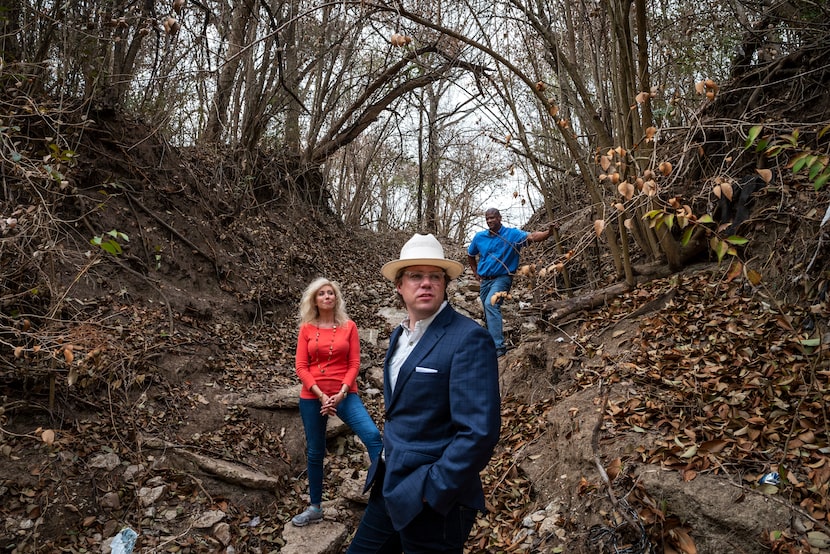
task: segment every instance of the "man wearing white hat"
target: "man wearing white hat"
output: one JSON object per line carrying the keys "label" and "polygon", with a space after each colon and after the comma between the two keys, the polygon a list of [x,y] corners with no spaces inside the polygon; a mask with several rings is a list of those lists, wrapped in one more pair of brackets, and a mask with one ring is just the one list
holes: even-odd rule
{"label": "man wearing white hat", "polygon": [[406,307],[407,317],[393,332],[384,365],[384,398],[385,402],[384,451],[370,468],[365,489],[372,488],[369,502],[360,525],[347,552],[353,554],[415,554],[440,552],[461,554],[478,512],[485,509],[483,490],[479,475],[491,458],[500,430],[500,403],[497,360],[494,342],[488,332],[474,321],[458,313],[446,301],[446,285],[462,273],[463,265],[445,258],[442,246],[434,236],[415,234],[402,248],[400,258],[382,266],[382,275],[393,282]]}

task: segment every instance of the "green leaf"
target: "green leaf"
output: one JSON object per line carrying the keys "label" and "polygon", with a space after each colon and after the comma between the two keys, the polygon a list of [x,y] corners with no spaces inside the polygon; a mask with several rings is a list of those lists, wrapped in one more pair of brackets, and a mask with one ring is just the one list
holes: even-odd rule
{"label": "green leaf", "polygon": [[105,242],[100,245],[102,249],[109,253],[113,255],[118,255],[122,253],[122,249],[120,245],[115,241],[110,240],[110,241]]}
{"label": "green leaf", "polygon": [[821,163],[814,163],[810,168],[808,178],[813,182],[819,174],[826,168],[826,165],[822,165]]}
{"label": "green leaf", "polygon": [[808,156],[804,155],[803,156],[799,155],[793,164],[792,169],[793,174],[797,173],[807,164],[808,160]]}
{"label": "green leaf", "polygon": [[121,232],[114,229],[106,233],[108,235],[116,239],[120,239],[126,241],[124,242],[129,242],[129,238],[126,234]]}
{"label": "green leaf", "polygon": [[681,240],[681,246],[686,246],[689,242],[691,238],[694,228],[695,227],[690,226],[685,229],[685,230],[682,235]]}
{"label": "green leaf", "polygon": [[814,188],[816,191],[820,190],[827,182],[830,177],[830,166],[813,182]]}
{"label": "green leaf", "polygon": [[720,263],[727,252],[728,246],[726,242],[721,240],[716,237],[712,237],[710,240],[710,247],[716,254]]}
{"label": "green leaf", "polygon": [[711,215],[709,214],[705,214],[698,219],[698,223],[704,224],[709,223],[714,223],[714,221]]}
{"label": "green leaf", "polygon": [[801,345],[811,347],[815,347],[820,345],[821,343],[821,339],[819,338],[814,338],[810,339],[803,339],[799,341]]}
{"label": "green leaf", "polygon": [[736,235],[732,235],[726,239],[727,242],[733,245],[735,245],[739,246],[747,244],[749,241],[748,239]]}
{"label": "green leaf", "polygon": [[752,145],[758,137],[763,129],[763,125],[757,125],[750,128],[745,145],[745,149]]}
{"label": "green leaf", "polygon": [[652,219],[663,212],[659,209],[654,209],[644,214],[643,218],[646,219]]}
{"label": "green leaf", "polygon": [[765,138],[761,138],[758,142],[755,149],[756,153],[759,153],[766,150],[769,144],[769,139]]}

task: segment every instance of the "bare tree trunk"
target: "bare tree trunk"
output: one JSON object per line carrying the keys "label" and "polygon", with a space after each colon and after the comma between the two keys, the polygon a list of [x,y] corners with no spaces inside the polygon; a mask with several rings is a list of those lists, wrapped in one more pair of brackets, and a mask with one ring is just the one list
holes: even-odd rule
{"label": "bare tree trunk", "polygon": [[423,88],[420,95],[419,111],[418,146],[418,177],[416,197],[417,210],[416,217],[416,222],[418,229],[422,229],[424,221],[424,193],[426,184],[425,181],[425,160],[423,147],[424,141],[424,102],[423,104],[424,93]]}
{"label": "bare tree trunk", "polygon": [[438,122],[438,110],[442,93],[440,84],[433,83],[425,89],[428,98],[427,115],[427,143],[428,149],[427,153],[425,199],[425,227],[428,232],[433,233],[437,232],[437,201],[439,185],[438,180],[439,168],[442,148],[439,143]]}
{"label": "bare tree trunk", "polygon": [[23,54],[18,39],[18,34],[20,31],[19,23],[21,11],[21,7],[20,0],[4,0],[5,12],[4,17],[0,18],[0,49],[7,64],[22,61]]}
{"label": "bare tree trunk", "polygon": [[[638,63],[640,91],[650,93],[651,89],[651,76],[649,64],[648,47],[648,31],[647,8],[645,0],[635,0],[637,31]],[[654,123],[654,118],[652,110],[652,103],[650,99],[642,103],[641,129],[651,127]],[[640,150],[644,159],[648,159],[653,148],[653,142],[646,142],[642,140],[642,134],[636,138],[640,145]]]}
{"label": "bare tree trunk", "polygon": [[215,94],[209,109],[209,116],[201,140],[210,143],[219,142],[223,137],[228,118],[228,108],[233,94],[234,82],[241,64],[241,57],[245,38],[253,15],[252,10],[253,6],[251,2],[245,1],[234,4],[231,14],[232,19],[230,36],[228,42],[228,51],[225,64],[219,71]]}
{"label": "bare tree trunk", "polygon": [[[143,42],[144,37],[148,35],[150,23],[146,23],[151,17],[154,11],[154,5],[152,0],[145,0],[140,3],[140,19],[142,23],[139,27],[125,27],[120,35],[120,40],[116,42],[113,63],[112,88],[117,105],[121,106],[131,85],[137,57]],[[132,38],[128,40],[131,32]]]}

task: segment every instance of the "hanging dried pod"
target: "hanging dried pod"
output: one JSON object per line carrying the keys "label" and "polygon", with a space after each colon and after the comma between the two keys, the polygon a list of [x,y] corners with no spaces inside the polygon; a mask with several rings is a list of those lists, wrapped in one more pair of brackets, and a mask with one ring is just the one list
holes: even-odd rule
{"label": "hanging dried pod", "polygon": [[172,17],[167,17],[164,21],[163,25],[166,34],[171,35],[175,35],[179,31],[180,25],[176,19]]}
{"label": "hanging dried pod", "polygon": [[393,33],[390,38],[390,43],[394,46],[401,47],[406,45],[410,43],[412,38],[398,33]]}
{"label": "hanging dried pod", "polygon": [[608,171],[610,167],[612,162],[609,156],[601,156],[600,159],[600,165],[603,170],[603,171]]}
{"label": "hanging dried pod", "polygon": [[632,199],[635,191],[635,186],[626,180],[618,184],[617,189],[621,196],[623,196],[627,201]]}

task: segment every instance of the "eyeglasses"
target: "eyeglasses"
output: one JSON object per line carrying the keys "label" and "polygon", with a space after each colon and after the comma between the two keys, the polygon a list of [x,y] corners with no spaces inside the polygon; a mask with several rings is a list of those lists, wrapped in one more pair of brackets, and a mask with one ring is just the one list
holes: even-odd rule
{"label": "eyeglasses", "polygon": [[422,282],[425,277],[428,279],[431,284],[437,284],[443,282],[445,277],[445,272],[442,271],[438,272],[429,272],[429,273],[404,271],[403,275],[412,282],[418,283]]}

